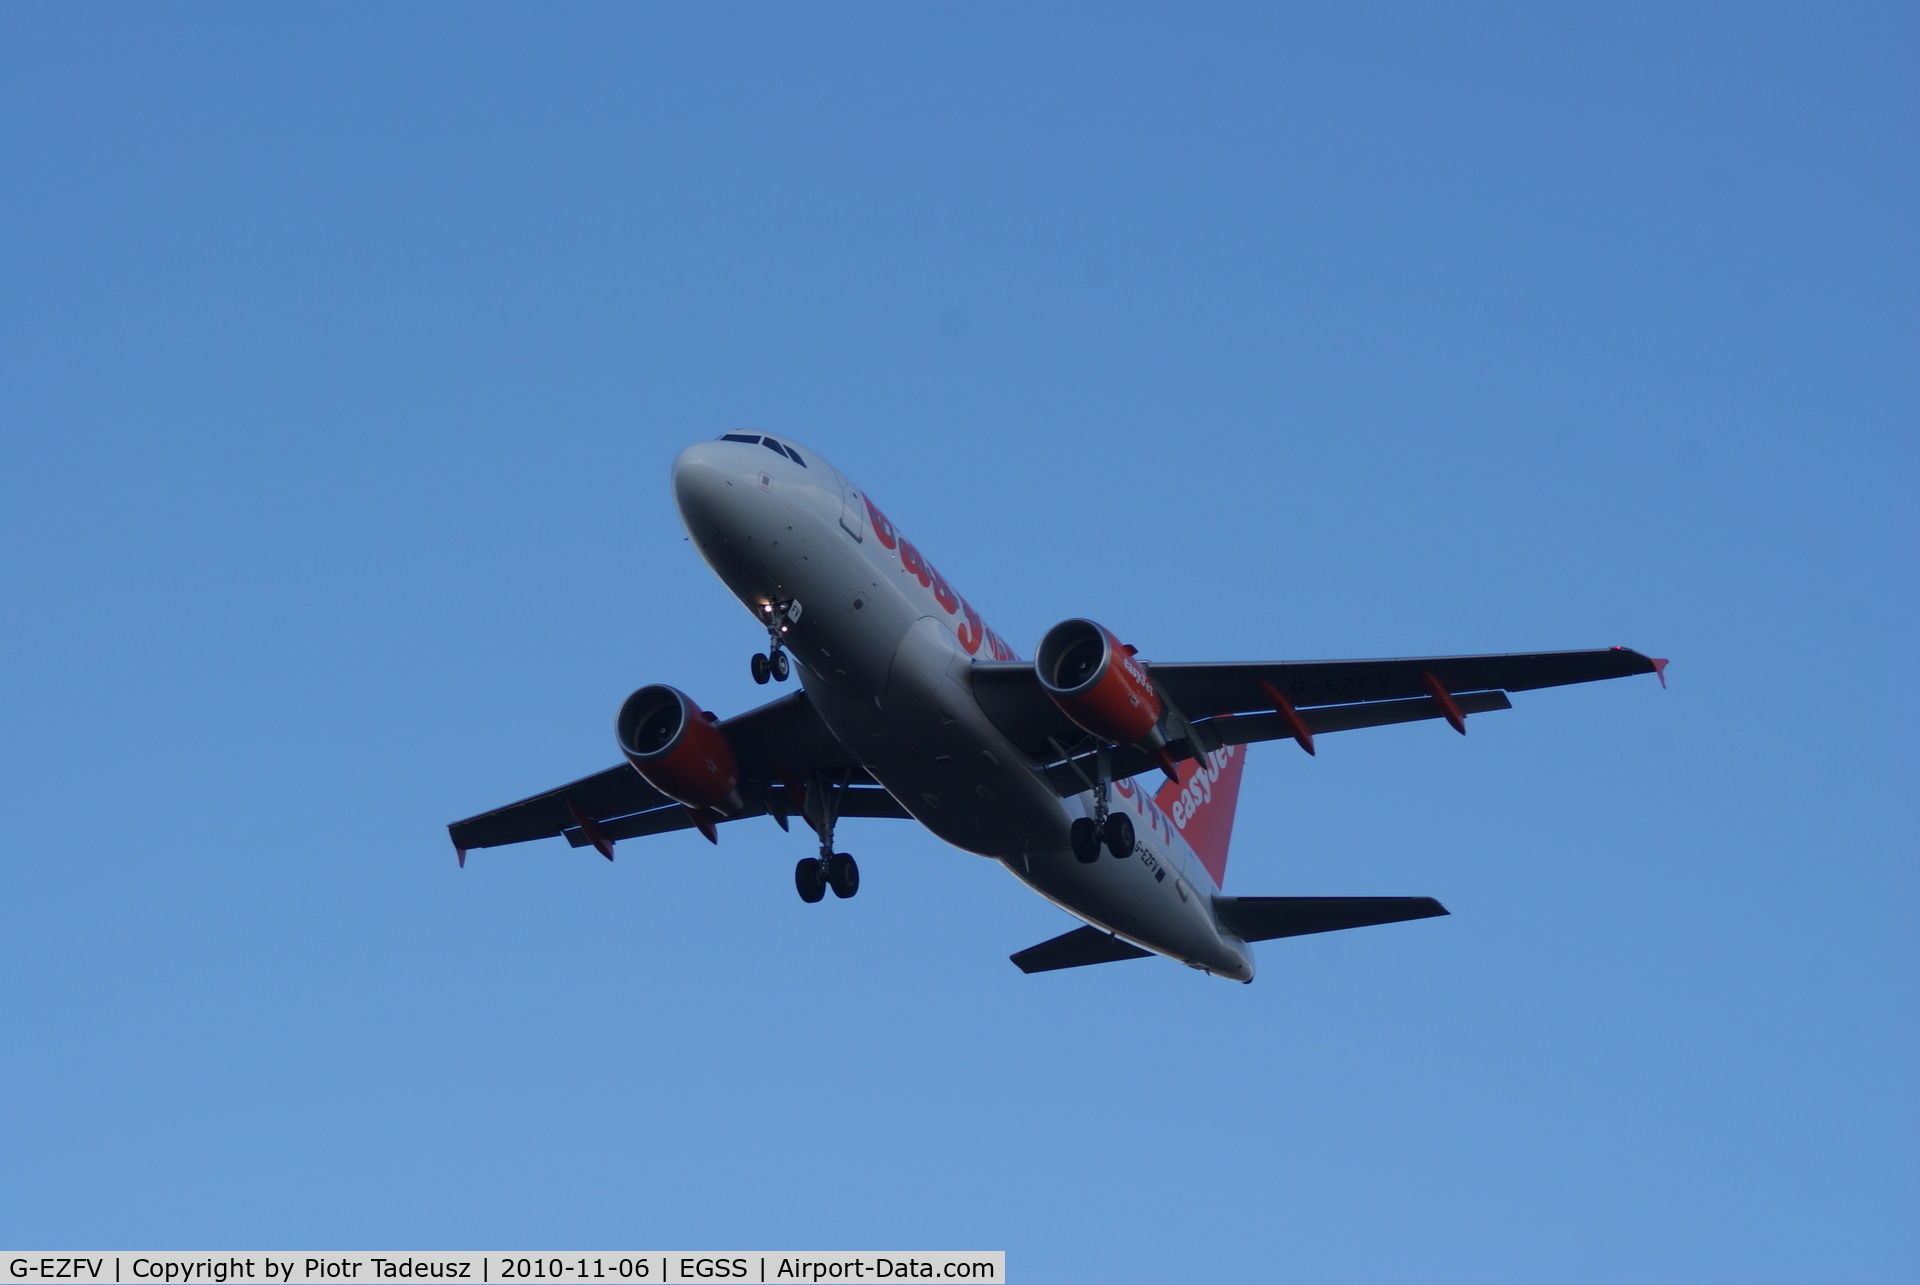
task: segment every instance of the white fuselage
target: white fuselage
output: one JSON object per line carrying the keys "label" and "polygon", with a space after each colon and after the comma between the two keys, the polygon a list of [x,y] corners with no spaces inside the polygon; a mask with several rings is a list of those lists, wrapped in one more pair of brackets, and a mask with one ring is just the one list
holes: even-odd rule
{"label": "white fuselage", "polygon": [[1245,944],[1217,924],[1212,905],[1213,882],[1196,856],[1139,783],[1121,782],[1111,794],[1111,808],[1131,814],[1138,842],[1135,856],[1083,864],[1073,856],[1068,837],[1072,820],[1093,813],[1093,792],[1062,799],[1044,773],[998,731],[973,697],[972,661],[1015,658],[1013,653],[865,496],[818,454],[797,446],[805,465],[762,443],[719,440],[697,443],[679,454],[672,476],[677,506],[691,537],[713,570],[759,621],[766,603],[798,601],[802,611],[785,638],[809,697],[829,729],[908,812],[948,844],[998,860],[1018,878],[1074,915],[1146,948],[1222,976],[1249,982],[1254,966]]}

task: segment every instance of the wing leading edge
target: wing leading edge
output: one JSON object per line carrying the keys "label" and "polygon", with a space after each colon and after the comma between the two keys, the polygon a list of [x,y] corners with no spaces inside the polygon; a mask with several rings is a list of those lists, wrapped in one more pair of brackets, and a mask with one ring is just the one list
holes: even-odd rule
{"label": "wing leading edge", "polygon": [[1190,718],[1196,719],[1273,707],[1262,685],[1271,685],[1298,708],[1431,696],[1424,675],[1430,675],[1452,693],[1499,690],[1512,692],[1661,672],[1667,663],[1623,647],[1594,650],[1370,660],[1251,663],[1157,663],[1149,666],[1153,678]]}

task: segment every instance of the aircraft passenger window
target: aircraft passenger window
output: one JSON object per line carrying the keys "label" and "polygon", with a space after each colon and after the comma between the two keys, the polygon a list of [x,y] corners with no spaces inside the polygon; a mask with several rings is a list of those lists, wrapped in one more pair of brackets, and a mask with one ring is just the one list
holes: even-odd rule
{"label": "aircraft passenger window", "polygon": [[803,468],[807,466],[805,461],[797,450],[790,445],[786,445],[785,451],[795,462],[800,464]]}
{"label": "aircraft passenger window", "polygon": [[762,439],[757,435],[753,435],[729,433],[723,434],[719,440],[748,443],[758,443]]}

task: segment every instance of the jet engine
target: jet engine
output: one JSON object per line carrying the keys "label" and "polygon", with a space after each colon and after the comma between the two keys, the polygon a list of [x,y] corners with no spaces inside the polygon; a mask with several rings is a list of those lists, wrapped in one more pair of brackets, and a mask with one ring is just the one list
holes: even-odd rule
{"label": "jet engine", "polygon": [[700,709],[687,695],[667,685],[650,685],[631,694],[622,705],[616,720],[617,739],[626,758],[646,781],[674,801],[695,809],[730,807],[738,803],[737,787],[740,777],[737,760],[726,737],[715,724],[715,716]]}
{"label": "jet engine", "polygon": [[1041,640],[1034,663],[1040,683],[1057,707],[1077,726],[1110,744],[1137,745],[1154,754],[1164,749],[1167,740],[1160,726],[1162,705],[1143,668],[1133,658],[1133,651],[1105,628],[1087,619],[1072,619],[1053,626]]}

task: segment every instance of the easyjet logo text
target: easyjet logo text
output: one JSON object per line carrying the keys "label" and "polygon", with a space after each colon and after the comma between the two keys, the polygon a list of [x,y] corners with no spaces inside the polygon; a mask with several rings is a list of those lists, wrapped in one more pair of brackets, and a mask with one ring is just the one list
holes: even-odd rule
{"label": "easyjet logo text", "polygon": [[1212,801],[1214,786],[1239,746],[1227,746],[1221,749],[1210,752],[1175,800],[1171,809],[1174,823],[1182,832],[1199,809]]}
{"label": "easyjet logo text", "polygon": [[953,590],[941,575],[910,541],[900,534],[888,518],[863,494],[864,501],[875,537],[884,547],[897,553],[903,570],[917,579],[924,588],[930,589],[935,600],[946,614],[957,617],[956,636],[963,649],[970,655],[976,655],[984,643],[992,659],[1017,660],[1016,654],[991,628],[986,626],[975,609]]}

